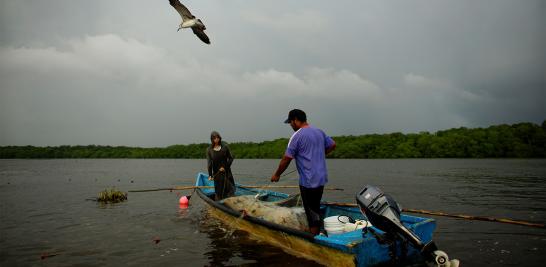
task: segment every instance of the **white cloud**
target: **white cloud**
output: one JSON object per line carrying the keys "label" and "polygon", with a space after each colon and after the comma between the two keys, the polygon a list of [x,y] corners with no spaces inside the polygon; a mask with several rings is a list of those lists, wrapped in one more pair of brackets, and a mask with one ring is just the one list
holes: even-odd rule
{"label": "white cloud", "polygon": [[[104,143],[99,136],[116,139],[105,143],[141,144],[151,124],[164,129],[171,126],[174,121],[185,120],[182,125],[174,126],[175,131],[187,133],[189,141],[195,141],[203,131],[198,128],[225,124],[221,115],[232,114],[236,117],[259,114],[283,106],[279,112],[284,114],[289,105],[313,106],[334,101],[353,100],[357,98],[367,99],[379,93],[380,89],[374,84],[347,70],[310,68],[301,75],[290,72],[272,69],[252,71],[239,71],[230,64],[215,64],[199,62],[191,57],[175,57],[158,47],[130,38],[123,38],[114,34],[108,34],[66,40],[57,47],[37,48],[0,47],[0,57],[4,59],[0,64],[2,87],[2,114],[0,119],[10,130],[2,136],[3,142],[28,143],[44,142],[30,134],[38,129],[58,138],[43,136],[44,140],[50,138],[54,144],[83,143],[78,138],[96,140],[89,143]],[[133,132],[133,137],[122,138],[120,132]],[[183,124],[192,124],[196,126],[196,130],[188,130]],[[173,140],[160,141],[162,145],[177,142]],[[62,138],[64,132],[74,138]],[[263,114],[274,117],[282,114]],[[207,112],[197,112],[203,108]],[[247,112],[255,109],[255,113]]]}
{"label": "white cloud", "polygon": [[317,94],[330,99],[352,101],[370,101],[379,100],[382,94],[381,89],[379,86],[355,73],[348,70],[339,70],[319,68],[312,68],[306,73],[305,78],[308,82],[309,90],[318,91]]}
{"label": "white cloud", "polygon": [[425,77],[425,76],[410,73],[405,75],[403,79],[404,83],[408,88],[412,88],[418,90],[424,90],[429,91],[426,93],[437,93],[439,92],[448,98],[453,97],[459,98],[464,101],[473,101],[473,102],[485,100],[484,97],[480,96],[479,95],[455,86],[450,82],[448,81]]}

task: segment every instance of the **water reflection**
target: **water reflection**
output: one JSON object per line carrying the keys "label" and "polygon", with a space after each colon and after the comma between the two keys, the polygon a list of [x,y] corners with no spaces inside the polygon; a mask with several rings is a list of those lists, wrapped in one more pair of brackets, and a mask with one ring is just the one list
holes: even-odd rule
{"label": "water reflection", "polygon": [[209,260],[209,266],[277,266],[281,265],[286,266],[321,266],[315,262],[289,255],[281,249],[258,240],[253,239],[251,235],[244,231],[238,230],[226,224],[210,215],[205,209],[202,214],[201,222],[199,226],[200,231],[207,234],[210,239],[209,248],[205,255]]}
{"label": "water reflection", "polygon": [[188,204],[179,204],[178,214],[178,218],[183,219],[188,217],[190,213],[189,206]]}

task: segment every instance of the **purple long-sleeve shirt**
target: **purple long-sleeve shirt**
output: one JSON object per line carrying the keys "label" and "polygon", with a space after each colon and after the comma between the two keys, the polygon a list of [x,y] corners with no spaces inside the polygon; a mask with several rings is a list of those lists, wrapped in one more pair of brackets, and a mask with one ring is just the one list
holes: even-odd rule
{"label": "purple long-sleeve shirt", "polygon": [[296,160],[296,166],[300,177],[299,184],[302,186],[309,188],[314,188],[325,185],[328,181],[328,177],[325,156],[325,151],[335,144],[334,140],[320,129],[309,125],[298,130],[291,136],[285,154],[288,157]]}

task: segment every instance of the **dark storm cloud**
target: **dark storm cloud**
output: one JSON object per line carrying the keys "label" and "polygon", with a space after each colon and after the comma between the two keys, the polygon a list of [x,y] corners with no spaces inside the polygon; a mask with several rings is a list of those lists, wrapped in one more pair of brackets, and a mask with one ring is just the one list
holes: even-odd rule
{"label": "dark storm cloud", "polygon": [[187,1],[193,12],[201,15],[213,45],[204,47],[189,31],[176,32],[179,16],[166,1],[140,1],[0,1],[0,145],[110,144],[115,145],[161,146],[179,143],[206,142],[209,131],[218,128],[229,141],[256,141],[288,136],[291,130],[281,123],[290,108],[298,107],[307,111],[311,122],[325,129],[332,135],[372,133],[429,131],[462,126],[472,127],[525,121],[540,122],[546,118],[545,102],[546,34],[544,25],[545,5],[543,1],[391,1],[387,3],[372,1],[346,1],[337,5],[324,1]]}

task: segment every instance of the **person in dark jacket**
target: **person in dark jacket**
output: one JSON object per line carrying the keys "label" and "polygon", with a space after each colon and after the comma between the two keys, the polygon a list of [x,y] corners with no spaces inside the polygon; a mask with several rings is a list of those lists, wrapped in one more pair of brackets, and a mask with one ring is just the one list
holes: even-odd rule
{"label": "person in dark jacket", "polygon": [[220,200],[234,195],[235,191],[235,185],[233,175],[231,169],[231,165],[234,159],[229,148],[226,143],[222,142],[222,138],[218,132],[214,131],[210,134],[211,144],[207,149],[206,153],[207,155],[207,163],[209,178],[209,180],[214,180],[215,192],[215,200]]}

